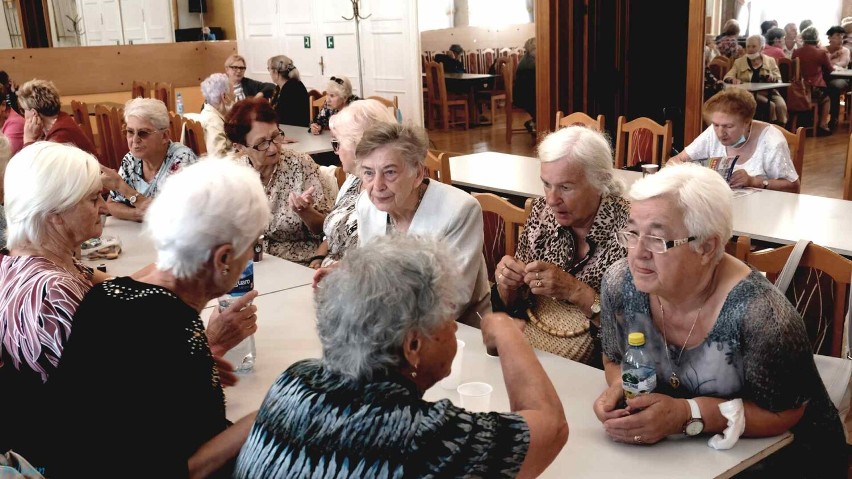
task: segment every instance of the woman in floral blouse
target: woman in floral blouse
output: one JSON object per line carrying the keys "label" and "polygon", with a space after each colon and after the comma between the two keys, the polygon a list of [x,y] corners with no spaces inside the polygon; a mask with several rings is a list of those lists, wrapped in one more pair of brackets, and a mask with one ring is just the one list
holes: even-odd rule
{"label": "woman in floral blouse", "polygon": [[326,87],[326,101],[323,107],[313,120],[308,131],[315,135],[319,135],[325,129],[329,129],[329,121],[331,117],[353,102],[360,99],[352,93],[352,86],[350,80],[346,77],[333,77],[329,81]]}
{"label": "woman in floral blouse", "polygon": [[275,110],[265,100],[252,98],[241,101],[234,105],[225,120],[225,131],[241,161],[254,167],[260,175],[272,212],[272,218],[265,232],[264,246],[267,252],[284,259],[304,264],[309,263],[321,241],[323,222],[333,203],[333,196],[328,186],[322,182],[317,164],[309,156],[281,147],[285,142],[285,137],[278,127]]}
{"label": "woman in floral blouse", "polygon": [[[184,167],[196,162],[197,158],[193,151],[184,145],[170,140],[168,111],[163,101],[147,98],[136,98],[127,102],[124,109],[125,129],[129,150],[122,160],[118,174],[123,181],[114,180],[119,186],[111,191],[107,206],[112,216],[122,219],[141,222],[151,201],[157,194],[166,178]],[[113,178],[115,173],[104,168],[104,173]]]}

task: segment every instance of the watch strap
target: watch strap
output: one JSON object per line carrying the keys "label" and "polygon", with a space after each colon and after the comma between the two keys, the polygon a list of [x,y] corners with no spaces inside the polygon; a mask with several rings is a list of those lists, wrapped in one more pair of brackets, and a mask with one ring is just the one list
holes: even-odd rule
{"label": "watch strap", "polygon": [[689,419],[700,419],[702,418],[701,414],[700,409],[697,402],[693,399],[686,399],[690,407],[691,413],[691,418]]}

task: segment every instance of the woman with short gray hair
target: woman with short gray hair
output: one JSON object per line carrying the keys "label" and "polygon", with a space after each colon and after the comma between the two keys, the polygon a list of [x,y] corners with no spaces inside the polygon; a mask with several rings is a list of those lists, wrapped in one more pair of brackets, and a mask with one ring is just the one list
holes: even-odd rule
{"label": "woman with short gray hair", "polygon": [[125,123],[124,132],[126,134],[129,151],[123,158],[118,172],[104,168],[105,184],[111,191],[107,205],[111,214],[120,219],[141,222],[151,201],[158,193],[166,179],[183,168],[196,162],[197,158],[193,151],[184,145],[170,139],[168,110],[162,101],[150,98],[136,98],[125,103],[124,116]]}
{"label": "woman with short gray hair", "polygon": [[516,477],[536,477],[549,465],[567,441],[568,424],[553,385],[511,318],[501,314],[486,314],[481,323],[485,344],[498,349],[512,413],[466,411],[445,399],[433,403],[423,399],[423,393],[448,374],[456,350],[456,303],[467,301],[465,279],[448,244],[418,236],[394,235],[381,237],[347,255],[316,291],[317,328],[322,346],[322,358],[302,360],[289,367],[271,387],[237,461],[234,478],[274,477],[284,469],[291,477]]}
{"label": "woman with short gray hair", "polygon": [[457,317],[460,321],[474,326],[479,324],[478,314],[490,313],[491,307],[487,274],[483,251],[484,236],[482,212],[478,202],[469,194],[449,185],[430,180],[426,175],[425,158],[427,151],[427,140],[424,128],[411,125],[402,125],[394,122],[376,124],[364,133],[356,149],[356,163],[363,186],[355,207],[357,217],[359,242],[364,245],[379,237],[391,234],[417,234],[444,239],[454,250],[463,275],[462,290],[467,299],[458,305]]}
{"label": "woman with short gray hair", "polygon": [[309,132],[315,135],[319,135],[323,130],[329,128],[329,121],[331,117],[353,102],[360,99],[352,93],[352,86],[350,81],[347,77],[343,76],[338,77],[332,76],[329,81],[326,87],[326,101],[310,125]]}
{"label": "woman with short gray hair", "polygon": [[[793,444],[774,454],[759,477],[825,478],[846,476],[847,464],[846,443],[841,422],[820,378],[804,322],[785,296],[759,272],[723,251],[731,235],[733,196],[725,181],[713,170],[693,163],[669,166],[634,183],[629,194],[632,202],[627,226],[616,233],[620,243],[627,248],[627,258],[615,263],[604,275],[602,290],[602,337],[607,388],[594,403],[594,411],[612,440],[633,444],[653,444],[673,435],[711,435],[724,432],[727,440],[736,440],[740,433],[729,437],[729,421],[721,412],[724,403],[737,398],[745,418],[743,437],[770,437],[790,431],[796,438]],[[629,333],[644,332],[644,349],[649,361],[656,365],[655,392],[623,400],[622,365],[628,345]],[[771,472],[770,466],[783,466]]]}
{"label": "woman with short gray hair", "polygon": [[211,156],[223,156],[231,152],[232,145],[224,130],[224,118],[235,102],[233,87],[227,75],[220,73],[215,73],[206,78],[201,84],[201,90],[205,100],[200,116],[200,122],[203,128],[207,154]]}
{"label": "woman with short gray hair", "polygon": [[277,114],[279,124],[302,126],[308,126],[310,121],[309,97],[305,85],[301,82],[299,72],[290,58],[284,55],[279,55],[270,58],[267,63],[269,73],[272,81],[276,86],[270,103]]}
{"label": "woman with short gray hair", "polygon": [[[234,458],[247,435],[253,414],[231,426],[226,417],[222,382],[226,364],[215,361],[199,314],[209,301],[231,290],[252,257],[255,241],[270,219],[269,205],[256,171],[225,158],[208,158],[172,176],[148,209],[145,226],[153,241],[157,256],[156,267],[141,270],[132,276],[114,278],[93,287],[85,296],[74,317],[75,328],[56,373],[50,379],[51,392],[64,399],[51,405],[56,411],[54,438],[57,445],[51,465],[54,477],[85,477],[92,466],[78,460],[86,451],[97,450],[104,454],[97,467],[104,471],[124,471],[153,436],[162,447],[156,461],[135,464],[133,476],[184,477],[213,472]],[[104,357],[120,366],[122,374],[104,373]],[[77,432],[86,429],[92,441],[81,441]],[[156,388],[142,379],[154,371]],[[221,446],[214,448],[201,447],[214,438]],[[220,471],[223,478],[231,471]]]}
{"label": "woman with short gray hair", "polygon": [[623,196],[623,183],[614,176],[612,149],[605,135],[584,126],[570,126],[548,135],[538,147],[545,196],[535,199],[515,252],[508,252],[495,267],[495,287],[491,298],[495,310],[506,310],[511,316],[528,319],[524,331],[534,347],[601,368],[602,364],[599,338],[600,284],[603,274],[611,265],[625,256],[625,249],[616,242],[613,232],[625,226],[630,206]]}
{"label": "woman with short gray hair", "polygon": [[24,146],[40,140],[71,144],[97,157],[97,151],[94,145],[71,116],[60,110],[61,104],[59,93],[53,82],[46,80],[34,79],[20,86],[17,92],[19,104],[23,110],[24,118],[23,142]]}

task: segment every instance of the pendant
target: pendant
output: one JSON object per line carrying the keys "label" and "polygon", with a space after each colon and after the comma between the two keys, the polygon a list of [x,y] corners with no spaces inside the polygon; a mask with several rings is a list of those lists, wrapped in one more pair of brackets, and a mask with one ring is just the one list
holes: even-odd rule
{"label": "pendant", "polygon": [[669,379],[669,382],[673,389],[677,389],[680,385],[680,381],[677,375],[673,370]]}

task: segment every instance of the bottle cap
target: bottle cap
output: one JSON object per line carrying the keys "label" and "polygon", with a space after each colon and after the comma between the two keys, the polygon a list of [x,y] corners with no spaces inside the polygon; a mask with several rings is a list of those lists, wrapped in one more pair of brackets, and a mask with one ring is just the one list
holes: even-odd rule
{"label": "bottle cap", "polygon": [[645,338],[644,333],[638,332],[633,332],[628,335],[628,341],[629,345],[634,346],[641,346],[645,344]]}

